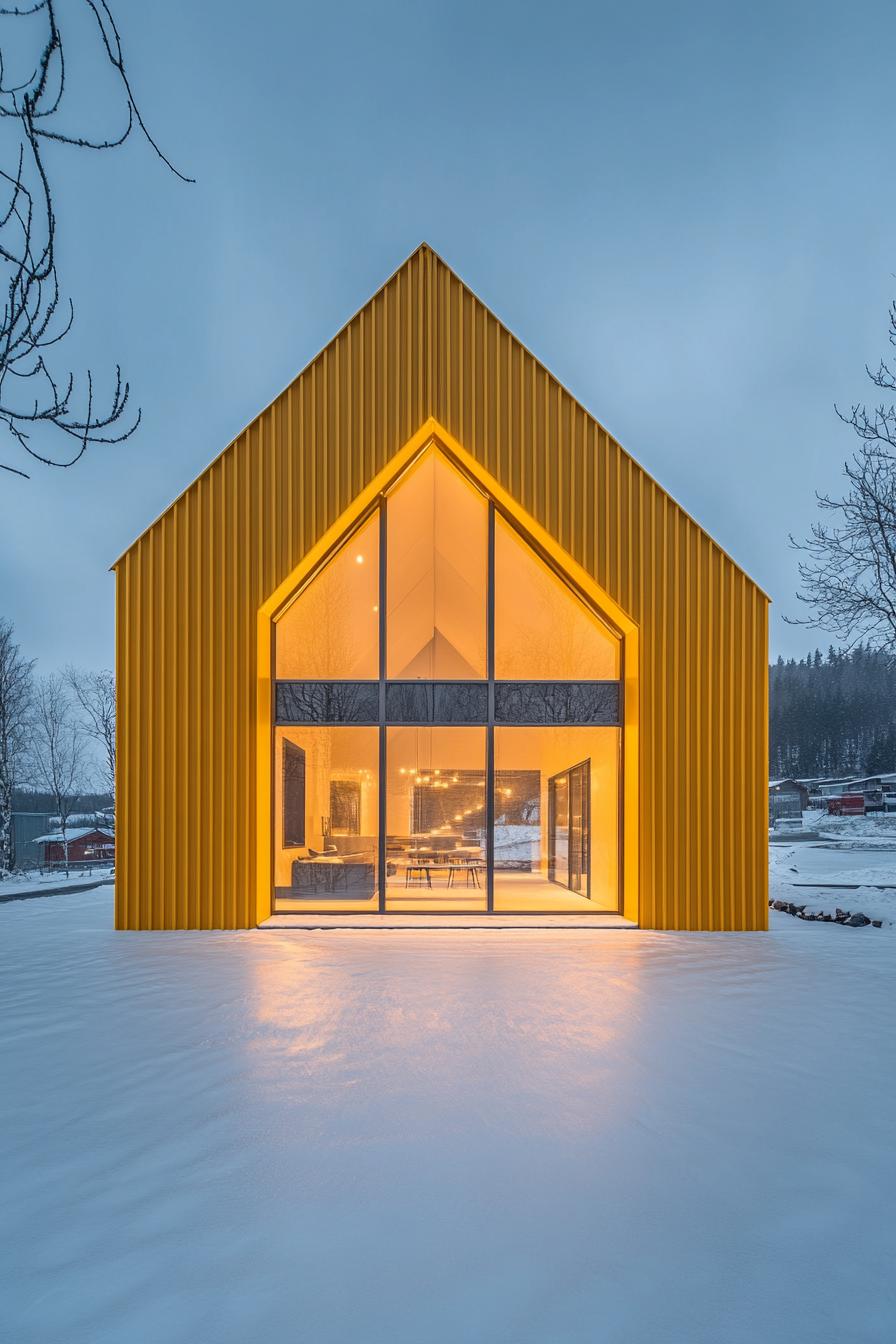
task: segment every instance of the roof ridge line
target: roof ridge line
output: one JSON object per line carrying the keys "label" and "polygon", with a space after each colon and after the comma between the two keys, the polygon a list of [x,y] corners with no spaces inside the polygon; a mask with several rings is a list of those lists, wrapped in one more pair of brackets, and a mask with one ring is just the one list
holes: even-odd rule
{"label": "roof ridge line", "polygon": [[[715,550],[749,581],[769,603],[773,599],[747,571],[694,516],[620,441],[470,286],[430,243],[422,240],[376,289],[342,324],[335,333],[262,408],[228,442],[175,497],[124,549],[109,568],[114,571],[122,561],[187,495],[193,488],[300,379],[323,357],[352,325],[419,256],[423,261],[428,257],[446,272],[460,287],[574,405],[609,439],[625,460],[645,476]],[[422,272],[425,349],[423,363],[423,375],[429,402],[427,409],[429,416],[433,416],[434,351],[435,339],[427,339],[426,315],[432,316],[432,292],[433,268],[424,264]]]}

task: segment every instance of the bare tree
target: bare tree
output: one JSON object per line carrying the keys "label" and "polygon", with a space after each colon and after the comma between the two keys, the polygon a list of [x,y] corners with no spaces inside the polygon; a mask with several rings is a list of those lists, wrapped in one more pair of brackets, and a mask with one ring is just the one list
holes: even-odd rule
{"label": "bare tree", "polygon": [[32,721],[31,770],[33,781],[51,795],[59,819],[66,877],[69,873],[69,821],[84,785],[85,769],[85,734],[68,693],[66,683],[61,676],[54,674],[39,678],[36,683]]}
{"label": "bare tree", "polygon": [[[56,268],[56,214],[44,150],[49,142],[85,150],[108,150],[121,146],[136,129],[170,170],[187,182],[154,142],[137,107],[125,65],[119,33],[105,0],[82,0],[84,11],[95,28],[98,54],[114,73],[124,99],[123,124],[112,136],[92,139],[74,132],[66,119],[66,64],[62,30],[57,20],[57,0],[30,0],[20,5],[0,5],[0,117],[19,125],[18,159],[0,171],[0,266],[6,271],[6,287],[0,312],[0,421],[18,447],[42,464],[69,467],[83,455],[89,444],[122,442],[138,427],[140,412],[129,409],[130,388],[117,366],[109,396],[101,403],[93,373],[88,369],[80,385],[73,374],[52,367],[47,351],[68,336],[75,316],[71,302],[62,303]],[[9,30],[24,26],[39,33],[33,67],[21,79],[6,73],[2,24]],[[32,436],[42,430],[55,430],[68,443],[61,456]],[[25,477],[28,472],[2,461],[0,469]],[[75,8],[69,5],[66,16],[71,19]]]}
{"label": "bare tree", "polygon": [[[841,497],[818,494],[817,501],[824,518],[813,525],[807,540],[790,542],[805,557],[799,564],[801,586],[797,596],[809,611],[803,618],[786,618],[792,624],[830,631],[850,647],[863,642],[874,648],[896,649],[896,406],[882,401],[875,406],[855,403],[848,413],[836,412],[861,440],[858,448],[843,467],[847,486]],[[882,359],[877,369],[865,368],[874,386],[887,394],[896,394],[896,368]],[[896,302],[889,312],[889,342],[896,348]]]}
{"label": "bare tree", "polygon": [[65,679],[74,697],[85,732],[98,742],[101,753],[101,771],[103,784],[115,800],[115,759],[116,711],[115,682],[113,673],[108,670],[94,672],[78,669],[70,665],[66,668]]}
{"label": "bare tree", "polygon": [[14,638],[14,628],[11,622],[0,618],[0,876],[11,870],[13,859],[12,815],[12,794],[19,780],[28,742],[28,728],[31,705],[33,660],[26,660]]}

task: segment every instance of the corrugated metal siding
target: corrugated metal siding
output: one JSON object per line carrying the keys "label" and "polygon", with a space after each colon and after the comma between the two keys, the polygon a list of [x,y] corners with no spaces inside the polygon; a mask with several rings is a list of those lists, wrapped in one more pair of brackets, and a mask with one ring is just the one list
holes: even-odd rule
{"label": "corrugated metal siding", "polygon": [[118,564],[119,798],[116,918],[119,927],[251,927],[255,922],[256,846],[270,840],[255,833],[256,615],[259,607],[372,478],[431,415],[518,500],[633,618],[640,626],[640,922],[658,928],[765,928],[767,917],[766,837],[767,601],[763,594],[501,325],[429,249],[421,247],[308,367],[131,548]]}
{"label": "corrugated metal siding", "polygon": [[767,600],[754,584],[495,319],[448,268],[433,257],[433,415],[519,501],[630,615],[640,628],[640,923],[650,928],[765,928],[767,920],[767,826],[765,816],[767,777]]}

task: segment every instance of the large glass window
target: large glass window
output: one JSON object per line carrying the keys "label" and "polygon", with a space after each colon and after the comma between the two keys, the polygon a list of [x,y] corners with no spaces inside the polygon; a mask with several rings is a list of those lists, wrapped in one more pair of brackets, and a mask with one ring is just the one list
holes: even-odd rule
{"label": "large glass window", "polygon": [[431,452],[399,482],[387,502],[387,677],[398,679],[478,679],[486,676],[487,547],[488,508],[486,499],[440,456]]}
{"label": "large glass window", "polygon": [[378,728],[301,726],[275,730],[275,894],[279,911],[327,910],[335,912],[375,911],[378,907]]}
{"label": "large glass window", "polygon": [[502,912],[617,910],[619,905],[618,874],[618,785],[620,736],[618,728],[499,727],[495,727],[494,909]]}
{"label": "large glass window", "polygon": [[487,907],[485,728],[393,727],[387,729],[386,837],[387,859],[386,906],[393,912],[485,912]]}
{"label": "large glass window", "polygon": [[620,639],[462,473],[438,451],[427,451],[378,501],[375,509],[285,607],[275,626],[275,815],[273,827],[276,907],[279,911],[534,913],[615,911],[619,905],[619,771],[622,704]]}
{"label": "large glass window", "polygon": [[296,597],[276,622],[276,677],[282,680],[376,679],[379,674],[378,631],[379,551],[379,520],[375,513],[368,522],[356,531]]}
{"label": "large glass window", "polygon": [[576,681],[614,679],[619,677],[619,640],[570,590],[501,517],[496,519],[495,542],[495,676],[500,679],[535,681]]}

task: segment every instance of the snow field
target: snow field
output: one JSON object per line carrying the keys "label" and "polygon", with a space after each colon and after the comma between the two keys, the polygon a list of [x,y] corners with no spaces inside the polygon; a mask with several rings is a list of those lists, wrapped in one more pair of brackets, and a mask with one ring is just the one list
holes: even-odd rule
{"label": "snow field", "polygon": [[264,1339],[381,1344],[596,1344],[838,1344],[892,1341],[894,1330],[894,937],[891,930],[848,930],[772,914],[770,934],[525,933],[114,934],[110,889],[0,906],[3,1120],[0,1336],[22,1344],[178,1344],[205,1338],[228,1344]]}

